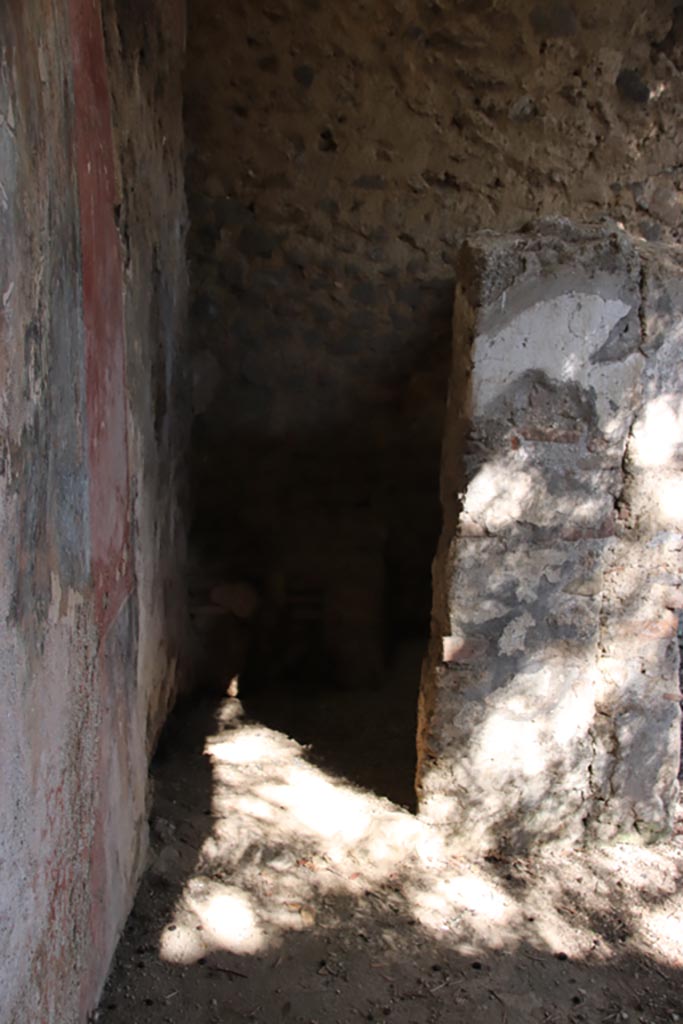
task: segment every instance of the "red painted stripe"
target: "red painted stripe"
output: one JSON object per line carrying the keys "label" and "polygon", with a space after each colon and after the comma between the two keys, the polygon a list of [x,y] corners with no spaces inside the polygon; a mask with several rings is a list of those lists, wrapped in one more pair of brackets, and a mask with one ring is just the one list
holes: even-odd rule
{"label": "red painted stripe", "polygon": [[[129,515],[129,477],[127,447],[125,346],[122,261],[114,214],[116,195],[114,148],[110,93],[99,0],[68,0],[73,68],[75,158],[78,180],[82,275],[82,301],[85,342],[88,448],[90,559],[97,622],[101,642],[132,589],[133,577]],[[102,731],[95,770],[96,800],[89,855],[90,943],[81,968],[80,1015],[83,1021],[97,998],[111,954],[120,910],[115,866],[112,862],[112,809],[109,802],[112,749],[123,739],[110,734],[112,702],[106,698],[114,683],[102,644],[93,682],[102,697]]]}
{"label": "red painted stripe", "polygon": [[91,564],[98,622],[102,634],[115,618],[132,587],[129,512],[129,476],[128,469],[125,376],[125,350],[122,261],[114,214],[116,191],[110,92],[99,3],[95,0],[70,0],[75,118],[75,141],[81,229],[83,309],[86,357]]}

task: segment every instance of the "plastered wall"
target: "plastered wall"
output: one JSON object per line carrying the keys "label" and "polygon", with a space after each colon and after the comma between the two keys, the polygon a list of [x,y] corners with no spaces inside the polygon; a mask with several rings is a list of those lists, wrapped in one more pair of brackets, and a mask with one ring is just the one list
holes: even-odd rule
{"label": "plastered wall", "polygon": [[184,447],[182,405],[173,421],[169,415],[180,389],[179,364],[185,281],[179,72],[185,42],[182,4],[151,4],[142,12],[123,2],[11,0],[0,13],[0,664],[3,706],[0,724],[0,935],[4,952],[0,976],[1,1024],[85,1022],[99,994],[120,927],[128,911],[145,852],[148,759],[164,713],[177,687],[181,652],[183,528],[177,499]]}

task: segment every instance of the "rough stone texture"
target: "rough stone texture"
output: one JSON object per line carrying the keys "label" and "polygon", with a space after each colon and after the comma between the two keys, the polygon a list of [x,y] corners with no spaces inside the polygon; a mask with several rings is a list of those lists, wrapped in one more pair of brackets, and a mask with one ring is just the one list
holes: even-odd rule
{"label": "rough stone texture", "polygon": [[[182,525],[175,492],[184,425],[181,410],[173,426],[165,413],[175,401],[184,280],[179,68],[184,41],[181,3],[105,3],[106,45],[99,3],[89,0],[8,0],[0,16],[0,513],[0,665],[3,693],[0,733],[0,936],[4,953],[0,975],[1,1024],[85,1022],[99,992],[143,862],[146,842],[147,763],[163,712],[174,694],[182,631],[182,597],[173,578],[183,559]],[[145,67],[143,45],[153,64]]]}
{"label": "rough stone texture", "polygon": [[[252,579],[268,593],[270,573],[286,574],[287,551],[297,549],[300,572],[321,591],[330,587],[317,567],[318,537],[332,551],[341,521],[346,525],[348,551],[358,521],[357,563],[369,590],[376,587],[376,565],[362,558],[369,519],[382,541],[385,582],[375,595],[393,621],[427,621],[429,602],[429,565],[438,534],[438,468],[449,357],[452,281],[456,254],[464,237],[481,228],[517,231],[530,217],[558,214],[591,220],[605,212],[647,238],[680,239],[683,16],[670,2],[597,4],[593,0],[447,3],[436,0],[348,0],[237,0],[229,4],[194,0],[190,7],[186,118],[189,139],[188,194],[191,212],[192,326],[196,412],[194,454],[197,534],[214,533],[202,554],[219,577]],[[343,571],[330,570],[344,590]],[[310,551],[299,540],[314,537]]]}
{"label": "rough stone texture", "polygon": [[681,604],[683,389],[680,322],[683,309],[683,259],[679,249],[635,244],[618,228],[579,229],[556,219],[520,235],[479,234],[463,247],[458,270],[452,375],[442,467],[444,528],[434,568],[433,635],[423,673],[420,707],[418,787],[424,816],[451,824],[464,843],[492,851],[523,849],[540,842],[624,839],[648,842],[669,831],[676,799],[680,727],[677,632]]}

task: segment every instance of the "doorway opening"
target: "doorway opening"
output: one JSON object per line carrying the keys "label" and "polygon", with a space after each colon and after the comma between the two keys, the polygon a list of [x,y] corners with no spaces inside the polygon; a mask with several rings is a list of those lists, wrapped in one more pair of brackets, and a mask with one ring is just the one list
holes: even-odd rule
{"label": "doorway opening", "polygon": [[408,224],[430,220],[403,180],[384,173],[392,148],[385,125],[375,123],[369,148],[368,123],[378,112],[377,95],[341,85],[353,64],[352,54],[330,44],[337,15],[299,5],[216,5],[207,1],[190,7],[185,107],[191,299],[189,332],[193,378],[191,592],[198,676],[217,692],[238,690],[248,712],[311,746],[311,757],[404,804],[412,805],[417,697],[421,659],[429,629],[432,560],[439,531],[438,475],[445,391],[450,357],[452,270],[443,253],[422,250]]}

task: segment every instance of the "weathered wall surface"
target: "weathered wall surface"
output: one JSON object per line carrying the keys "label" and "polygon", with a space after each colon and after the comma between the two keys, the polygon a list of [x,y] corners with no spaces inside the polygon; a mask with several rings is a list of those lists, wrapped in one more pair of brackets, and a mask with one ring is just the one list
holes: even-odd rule
{"label": "weathered wall surface", "polygon": [[596,4],[592,0],[446,3],[439,0],[349,0],[254,0],[223,5],[196,0],[190,6],[186,122],[189,138],[188,185],[192,222],[192,340],[195,362],[195,485],[198,529],[215,531],[207,556],[238,576],[288,561],[344,580],[332,554],[341,535],[339,563],[355,563],[376,599],[383,600],[378,566],[362,556],[364,545],[378,552],[393,613],[404,620],[429,614],[429,565],[438,532],[438,465],[450,347],[450,326],[455,255],[464,237],[479,228],[516,229],[532,216],[557,214],[592,220],[605,213],[650,239],[679,238],[682,174],[679,151],[683,90],[682,10],[669,2]]}
{"label": "weathered wall surface", "polygon": [[[10,0],[0,15],[0,381],[0,666],[3,694],[0,741],[0,932],[4,953],[0,976],[1,1024],[84,1022],[98,995],[144,856],[148,755],[174,687],[183,600],[170,580],[182,553],[175,475],[182,435],[182,416],[172,427],[163,413],[174,401],[184,285],[179,77],[184,38],[181,3],[145,5],[145,12],[120,2],[104,5],[107,51],[99,2],[92,0]],[[144,32],[154,69],[142,72],[136,34]],[[157,462],[163,458],[170,472],[162,477]],[[156,289],[150,286],[151,267],[156,267]],[[130,178],[133,162],[145,168]]]}
{"label": "weathered wall surface", "polygon": [[618,228],[591,231],[555,221],[518,236],[479,235],[465,245],[458,269],[453,369],[441,476],[445,524],[435,568],[433,634],[421,688],[418,781],[423,815],[446,824],[475,849],[502,852],[553,839],[576,842],[620,838],[649,842],[671,829],[676,802],[680,736],[677,632],[683,563],[683,465],[683,375],[681,319],[683,308],[683,259],[680,249],[633,244]]}
{"label": "weathered wall surface", "polygon": [[185,332],[187,288],[185,258],[187,223],[183,174],[182,79],[186,33],[184,0],[160,0],[146,5],[144,18],[134,0],[103,0],[102,9],[112,95],[117,191],[115,214],[122,246],[127,379],[129,461],[131,465],[131,500],[136,539],[136,577],[139,623],[138,677],[145,716],[147,749],[152,748],[175,691],[174,681],[182,651],[185,620],[185,567],[187,486],[187,451],[191,408]]}

